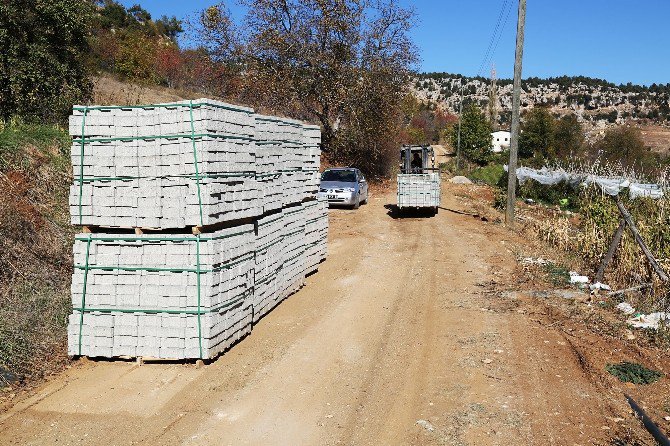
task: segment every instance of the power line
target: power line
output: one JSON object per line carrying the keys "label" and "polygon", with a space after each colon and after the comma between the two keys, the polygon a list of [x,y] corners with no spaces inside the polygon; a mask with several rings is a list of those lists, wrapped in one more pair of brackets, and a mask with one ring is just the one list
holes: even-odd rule
{"label": "power line", "polygon": [[497,36],[500,25],[508,5],[508,0],[503,0],[503,2],[491,37],[482,61],[478,69],[476,76],[480,75],[488,59],[492,49]]}
{"label": "power line", "polygon": [[491,62],[495,54],[501,39],[502,35],[503,32],[507,24],[510,14],[513,9],[513,4],[514,3],[510,2],[504,21],[497,38],[492,52],[489,59],[489,63]]}
{"label": "power line", "polygon": [[[477,72],[476,77],[480,76],[483,68],[493,57],[497,48],[504,29],[507,23],[514,1],[515,0],[503,0],[503,2],[490,40],[482,61]],[[460,81],[459,95],[460,99],[459,103],[457,149],[457,158],[456,163],[457,169],[460,169],[461,135],[461,122],[463,102],[463,82],[464,78],[462,77]]]}

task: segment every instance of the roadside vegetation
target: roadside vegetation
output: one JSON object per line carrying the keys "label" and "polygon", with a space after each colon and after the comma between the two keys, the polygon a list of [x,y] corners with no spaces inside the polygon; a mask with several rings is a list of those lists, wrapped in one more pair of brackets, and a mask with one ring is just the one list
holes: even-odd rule
{"label": "roadside vegetation", "polygon": [[67,315],[71,312],[70,295],[70,281],[72,269],[72,238],[74,230],[69,223],[68,192],[71,179],[69,153],[70,139],[66,131],[56,125],[28,124],[15,120],[8,125],[0,125],[0,250],[0,349],[0,387],[10,382],[23,382],[41,378],[54,371],[60,370],[67,361],[66,350],[66,331]]}
{"label": "roadside vegetation", "polygon": [[[599,138],[588,140],[580,123],[573,115],[555,116],[545,107],[536,107],[522,117],[519,151],[520,165],[531,167],[555,167],[578,173],[625,178],[667,186],[670,161],[666,156],[652,152],[643,142],[639,129],[632,126],[621,126],[608,129]],[[520,212],[523,230],[555,248],[559,263],[570,264],[593,277],[610,244],[621,218],[615,200],[594,186],[576,188],[566,183],[545,185],[529,180],[517,186],[517,197],[529,204],[522,204]],[[456,175],[464,175],[476,182],[489,185],[494,189],[494,205],[501,209],[505,206],[507,175],[504,169],[509,153],[495,154],[489,150],[491,126],[483,110],[470,106],[464,110],[461,134],[461,168],[457,170],[455,160],[442,167]],[[641,291],[618,296],[619,300],[626,299],[640,312],[670,311],[670,303],[667,298],[670,287],[658,279],[630,231],[626,230],[612,262],[607,268],[604,281],[614,289],[622,289],[648,283],[653,285]],[[625,190],[619,197],[633,216],[640,234],[665,271],[670,270],[670,198],[666,196],[660,199],[642,198],[630,199]],[[457,130],[455,124],[443,142],[455,147],[457,143]],[[663,335],[656,339],[665,343],[670,337]]]}

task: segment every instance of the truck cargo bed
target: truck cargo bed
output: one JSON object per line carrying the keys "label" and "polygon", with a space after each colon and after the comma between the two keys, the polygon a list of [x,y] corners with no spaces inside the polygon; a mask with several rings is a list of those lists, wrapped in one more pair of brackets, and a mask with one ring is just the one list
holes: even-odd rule
{"label": "truck cargo bed", "polygon": [[439,173],[430,173],[428,174],[399,174],[397,177],[397,206],[400,208],[437,208],[440,204],[440,178]]}

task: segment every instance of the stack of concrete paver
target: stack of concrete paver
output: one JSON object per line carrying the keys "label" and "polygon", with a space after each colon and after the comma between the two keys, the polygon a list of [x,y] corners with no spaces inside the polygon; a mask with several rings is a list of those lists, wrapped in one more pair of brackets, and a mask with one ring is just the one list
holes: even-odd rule
{"label": "stack of concrete paver", "polygon": [[254,137],[255,122],[252,109],[234,106],[211,100],[201,100],[159,105],[154,108],[115,108],[107,109],[76,107],[70,122],[70,132],[73,137],[72,160],[74,182],[69,193],[72,224],[130,227],[176,228],[200,225],[210,225],[225,221],[258,216],[262,212],[255,172],[256,163]]}
{"label": "stack of concrete paver", "polygon": [[207,358],[215,356],[248,332],[251,319],[251,295],[253,291],[254,259],[254,225],[248,224],[197,236],[182,234],[139,235],[131,234],[82,234],[76,237],[74,248],[74,270],[72,284],[72,304],[75,311],[70,317],[68,352],[74,355],[103,356],[150,356],[158,358]]}
{"label": "stack of concrete paver", "polygon": [[259,185],[264,213],[283,208],[284,203],[284,191],[282,175],[284,167],[285,155],[285,150],[281,144],[282,130],[279,119],[271,116],[255,115],[256,164],[256,178]]}
{"label": "stack of concrete paver", "polygon": [[302,168],[305,179],[305,195],[309,196],[314,195],[318,192],[320,181],[320,168],[321,146],[321,134],[320,127],[315,125],[305,125],[303,128],[303,140],[304,154],[305,158],[302,164]]}
{"label": "stack of concrete paver", "polygon": [[283,212],[284,224],[283,236],[284,238],[284,261],[282,271],[283,285],[280,294],[283,298],[287,297],[299,289],[303,286],[306,272],[305,252],[306,248],[305,240],[306,210],[303,203],[298,203],[290,207],[285,208]]}
{"label": "stack of concrete paver", "polygon": [[74,181],[70,196],[71,221],[88,229],[75,238],[71,313],[68,328],[68,354],[98,357],[149,357],[170,359],[213,358],[251,331],[252,324],[304,284],[305,274],[313,272],[325,258],[328,225],[326,204],[316,200],[320,152],[320,133],[318,127],[283,118],[255,115],[253,110],[206,99],[135,107],[76,107],[70,122]]}
{"label": "stack of concrete paver", "polygon": [[316,201],[309,201],[304,203],[306,223],[305,230],[305,273],[310,274],[318,269],[318,265],[326,258],[327,254],[328,212],[328,205],[327,200],[320,200]]}
{"label": "stack of concrete paver", "polygon": [[398,175],[397,180],[398,191],[397,194],[397,203],[400,208],[408,207],[423,208],[434,208],[440,206],[440,180],[439,173],[432,173],[428,174],[408,174]]}
{"label": "stack of concrete paver", "polygon": [[306,198],[305,175],[303,171],[303,166],[307,158],[303,144],[303,125],[298,121],[287,119],[282,119],[280,124],[284,162],[283,169],[283,183],[284,201],[285,205],[299,202]]}
{"label": "stack of concrete paver", "polygon": [[253,318],[255,322],[267,313],[285,297],[283,291],[282,270],[284,263],[284,217],[282,211],[259,218],[256,224],[255,253],[255,278],[253,308]]}

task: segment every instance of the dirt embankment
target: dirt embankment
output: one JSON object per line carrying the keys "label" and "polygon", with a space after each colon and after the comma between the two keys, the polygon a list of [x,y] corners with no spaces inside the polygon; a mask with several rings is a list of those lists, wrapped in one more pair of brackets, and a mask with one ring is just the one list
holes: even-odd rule
{"label": "dirt embankment", "polygon": [[[419,445],[512,444],[542,445],[609,444],[615,439],[652,444],[637,422],[631,418],[622,395],[626,390],[644,398],[651,392],[668,395],[666,378],[641,393],[625,387],[603,372],[606,362],[634,355],[636,351],[604,333],[599,334],[569,310],[579,304],[557,297],[539,297],[527,291],[543,283],[534,271],[525,271],[515,259],[528,248],[525,240],[500,225],[470,216],[462,198],[464,186],[445,186],[443,206],[436,217],[395,218],[386,206],[396,201],[392,191],[376,195],[358,211],[331,210],[330,257],[302,289],[258,323],[252,334],[216,361],[200,369],[188,364],[146,364],[82,361],[0,416],[0,444],[291,444],[415,444]],[[658,356],[652,360],[656,368],[669,370],[667,358]],[[648,358],[652,351],[637,350]]]}

